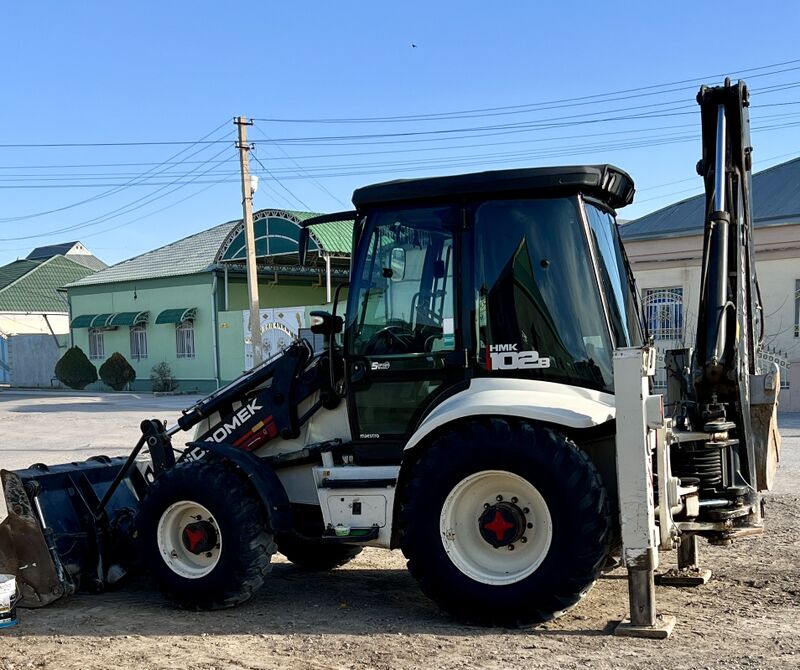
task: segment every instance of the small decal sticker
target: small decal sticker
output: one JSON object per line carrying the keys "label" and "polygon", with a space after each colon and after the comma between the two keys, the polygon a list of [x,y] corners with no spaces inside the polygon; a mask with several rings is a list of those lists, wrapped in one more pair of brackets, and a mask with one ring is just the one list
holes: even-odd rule
{"label": "small decal sticker", "polygon": [[550,357],[540,357],[538,352],[533,350],[518,351],[518,344],[497,344],[486,346],[486,360],[487,368],[491,370],[530,369],[541,369],[550,367]]}
{"label": "small decal sticker", "polygon": [[391,366],[390,362],[386,361],[382,362],[374,361],[371,364],[371,371],[384,371],[389,370]]}

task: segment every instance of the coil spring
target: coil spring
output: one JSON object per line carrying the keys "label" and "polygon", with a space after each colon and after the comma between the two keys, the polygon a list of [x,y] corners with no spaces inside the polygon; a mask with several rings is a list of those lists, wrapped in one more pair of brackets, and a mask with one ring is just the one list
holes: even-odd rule
{"label": "coil spring", "polygon": [[721,487],[723,482],[723,472],[722,449],[708,448],[694,448],[688,445],[683,445],[679,447],[673,447],[671,451],[672,474],[679,478],[696,478],[700,480],[700,490],[712,490]]}

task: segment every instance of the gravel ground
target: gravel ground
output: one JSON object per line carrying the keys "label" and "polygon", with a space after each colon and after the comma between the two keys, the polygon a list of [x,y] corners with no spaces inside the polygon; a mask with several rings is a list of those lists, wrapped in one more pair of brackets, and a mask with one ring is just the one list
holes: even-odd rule
{"label": "gravel ground", "polygon": [[[627,610],[625,571],[618,570],[603,577],[579,606],[551,624],[528,630],[483,629],[460,625],[439,612],[419,591],[405,569],[401,553],[369,549],[345,567],[328,574],[305,574],[277,555],[269,581],[250,603],[233,610],[211,613],[195,613],[173,610],[144,579],[119,591],[98,595],[80,595],[40,610],[21,610],[19,626],[0,632],[0,669],[178,668],[182,670],[304,668],[470,668],[725,669],[754,668],[795,669],[800,667],[800,415],[781,415],[784,451],[776,489],[767,499],[767,534],[726,548],[701,546],[703,562],[715,573],[709,585],[688,589],[657,587],[659,610],[678,617],[673,637],[665,641],[619,639],[609,634]],[[0,466],[14,469],[40,460],[51,463],[83,459],[95,453],[124,454],[135,441],[141,418],[171,418],[193,399],[183,397],[155,398],[130,394],[110,395],[0,392]],[[661,561],[668,568],[675,558],[667,554]]]}

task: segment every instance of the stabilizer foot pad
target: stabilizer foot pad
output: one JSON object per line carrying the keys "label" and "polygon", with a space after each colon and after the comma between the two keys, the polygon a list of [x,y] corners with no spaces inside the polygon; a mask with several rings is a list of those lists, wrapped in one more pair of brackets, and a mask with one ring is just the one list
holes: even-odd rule
{"label": "stabilizer foot pad", "polygon": [[615,636],[657,639],[667,639],[671,634],[676,622],[676,617],[669,615],[658,615],[654,626],[633,625],[628,617],[618,624],[614,631]]}
{"label": "stabilizer foot pad", "polygon": [[711,577],[711,570],[696,568],[688,568],[683,570],[671,569],[661,574],[655,576],[655,583],[663,586],[682,587],[690,587],[699,586],[707,583]]}

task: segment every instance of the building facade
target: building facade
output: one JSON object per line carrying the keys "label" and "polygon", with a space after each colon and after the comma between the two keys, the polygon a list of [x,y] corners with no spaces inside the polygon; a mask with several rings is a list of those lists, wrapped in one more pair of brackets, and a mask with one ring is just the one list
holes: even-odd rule
{"label": "building facade", "polygon": [[[98,368],[114,351],[123,354],[137,373],[131,389],[145,391],[152,389],[151,374],[155,365],[166,362],[182,390],[210,391],[233,380],[252,365],[248,316],[249,303],[245,267],[244,227],[241,221],[230,221],[123,262],[67,286],[73,344],[80,347]],[[254,215],[255,223],[262,347],[266,355],[274,355],[309,325],[309,312],[331,302],[335,286],[347,280],[352,227],[351,220],[322,224],[313,228],[308,265],[300,268],[297,259],[300,224],[313,214],[283,210],[261,210]]]}

